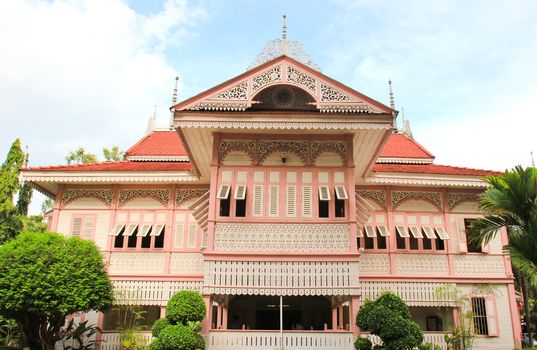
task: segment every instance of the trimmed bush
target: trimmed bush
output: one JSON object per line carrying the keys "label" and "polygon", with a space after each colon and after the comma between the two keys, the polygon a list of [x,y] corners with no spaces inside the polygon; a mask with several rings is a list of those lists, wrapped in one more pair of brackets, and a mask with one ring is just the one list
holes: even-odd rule
{"label": "trimmed bush", "polygon": [[201,336],[188,327],[180,324],[177,325],[168,325],[161,330],[158,337],[153,340],[150,346],[150,350],[204,350],[204,342]]}
{"label": "trimmed bush", "polygon": [[189,321],[195,322],[196,321],[202,321],[205,316],[205,304],[200,294],[196,292],[186,290],[182,290],[174,295],[168,302],[166,312],[166,318],[169,320],[171,324],[181,324],[186,326]]}
{"label": "trimmed bush", "polygon": [[167,318],[163,318],[155,321],[152,327],[152,336],[157,338],[160,333],[166,326],[171,325],[168,319]]}
{"label": "trimmed bush", "polygon": [[393,293],[389,292],[384,292],[374,301],[366,301],[360,309],[355,323],[364,330],[380,337],[384,344],[385,349],[394,350],[406,350],[413,349],[418,346],[423,342],[423,333],[419,326],[411,320],[411,315],[408,307],[403,300]]}
{"label": "trimmed bush", "polygon": [[354,345],[355,349],[358,350],[371,350],[372,348],[372,343],[369,339],[360,337],[358,337],[355,342]]}

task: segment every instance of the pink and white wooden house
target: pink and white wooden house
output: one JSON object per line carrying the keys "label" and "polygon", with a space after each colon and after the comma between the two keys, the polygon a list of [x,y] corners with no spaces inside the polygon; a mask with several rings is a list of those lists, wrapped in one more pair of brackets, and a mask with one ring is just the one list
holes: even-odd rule
{"label": "pink and white wooden house", "polygon": [[[126,161],[82,165],[38,167],[23,170],[24,180],[56,201],[49,228],[64,234],[94,240],[102,251],[121,302],[141,305],[146,311],[147,326],[164,314],[166,302],[175,292],[186,288],[202,293],[208,314],[202,325],[209,350],[274,349],[283,344],[285,349],[352,349],[355,336],[362,335],[353,322],[363,300],[373,298],[386,289],[396,292],[409,304],[414,320],[423,328],[426,340],[444,346],[443,331],[453,325],[458,310],[454,299],[434,292],[446,283],[454,284],[472,298],[477,349],[511,349],[520,344],[520,321],[509,258],[501,252],[507,238],[504,232],[484,248],[467,244],[465,229],[469,221],[479,216],[476,197],[486,188],[482,177],[496,172],[433,164],[434,156],[414,140],[408,130],[396,131],[397,111],[322,74],[318,69],[284,54],[257,65],[236,77],[173,106],[173,123],[170,130],[152,130],[126,152]],[[116,348],[118,340],[112,315],[88,314],[79,317],[94,319],[106,332],[104,350]],[[495,288],[481,288],[486,283]]]}

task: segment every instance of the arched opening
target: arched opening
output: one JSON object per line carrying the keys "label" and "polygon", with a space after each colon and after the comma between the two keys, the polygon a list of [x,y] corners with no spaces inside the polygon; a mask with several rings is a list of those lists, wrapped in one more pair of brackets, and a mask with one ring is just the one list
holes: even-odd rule
{"label": "arched opening", "polygon": [[277,85],[266,88],[253,97],[254,104],[252,104],[251,110],[264,111],[279,110],[302,111],[315,111],[317,110],[314,104],[315,101],[313,97],[305,91],[300,88],[290,85]]}

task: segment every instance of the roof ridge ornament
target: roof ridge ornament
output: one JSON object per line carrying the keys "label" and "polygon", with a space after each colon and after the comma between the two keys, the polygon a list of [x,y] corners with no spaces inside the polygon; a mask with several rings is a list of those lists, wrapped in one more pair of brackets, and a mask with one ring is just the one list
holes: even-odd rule
{"label": "roof ridge ornament", "polygon": [[395,109],[394,95],[392,89],[392,80],[390,79],[388,80],[389,88],[389,97],[390,107],[393,109]]}
{"label": "roof ridge ornament", "polygon": [[173,126],[174,122],[174,115],[175,109],[174,107],[177,102],[178,91],[179,77],[180,76],[176,76],[175,79],[175,85],[172,96],[172,106],[170,109],[170,118],[169,129],[172,130],[175,128]]}
{"label": "roof ridge ornament", "polygon": [[282,53],[283,55],[287,55],[287,34],[286,19],[286,15],[283,15],[283,19],[282,38]]}

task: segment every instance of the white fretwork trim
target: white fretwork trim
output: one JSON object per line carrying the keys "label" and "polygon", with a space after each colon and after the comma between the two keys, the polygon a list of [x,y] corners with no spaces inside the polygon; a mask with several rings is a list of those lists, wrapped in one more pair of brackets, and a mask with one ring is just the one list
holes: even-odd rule
{"label": "white fretwork trim", "polygon": [[307,129],[332,130],[387,130],[392,128],[391,124],[384,123],[338,122],[269,122],[223,121],[176,121],[174,125],[175,128],[216,128],[239,129],[272,129],[295,130]]}
{"label": "white fretwork trim", "polygon": [[202,254],[198,253],[172,253],[170,263],[170,273],[176,275],[194,274],[198,275],[202,275],[204,267],[203,263],[204,259]]}
{"label": "white fretwork trim", "polygon": [[375,174],[374,176],[370,176],[365,179],[365,183],[370,184],[402,184],[419,185],[442,186],[449,186],[472,187],[484,188],[488,186],[484,181],[478,178],[464,178],[433,176],[408,176],[403,174],[385,175]]}
{"label": "white fretwork trim", "polygon": [[376,163],[389,163],[410,164],[432,164],[434,159],[430,158],[425,159],[421,158],[395,158],[385,157],[381,157],[377,159]]}
{"label": "white fretwork trim", "polygon": [[215,228],[214,251],[242,252],[349,252],[349,226],[346,224],[252,224],[230,223],[218,223]]}
{"label": "white fretwork trim", "polygon": [[455,275],[469,277],[506,277],[506,272],[504,262],[504,258],[500,256],[465,255],[455,255],[453,262]]}
{"label": "white fretwork trim", "polygon": [[188,162],[189,160],[190,159],[186,156],[126,156],[126,159],[130,161],[159,161]]}
{"label": "white fretwork trim", "polygon": [[423,254],[396,254],[395,258],[396,270],[396,275],[437,276],[446,276],[449,274],[448,261],[447,255]]}
{"label": "white fretwork trim", "polygon": [[378,297],[383,291],[391,291],[399,296],[410,306],[455,306],[456,302],[448,293],[442,293],[436,292],[445,285],[443,283],[429,282],[368,282],[360,282],[361,294],[363,300],[368,299],[372,300]]}
{"label": "white fretwork trim", "polygon": [[165,306],[170,298],[177,292],[183,290],[188,290],[201,291],[202,285],[202,281],[137,281],[116,280],[112,281],[114,288],[115,303],[121,305],[152,305]]}
{"label": "white fretwork trim", "polygon": [[359,260],[360,275],[365,276],[390,275],[390,259],[389,254],[376,254],[364,252],[360,257]]}
{"label": "white fretwork trim", "polygon": [[165,257],[165,253],[145,252],[112,252],[110,258],[109,273],[112,275],[116,274],[121,275],[135,275],[140,274],[144,275],[153,274],[164,274]]}
{"label": "white fretwork trim", "polygon": [[358,262],[296,262],[234,261],[205,261],[205,276],[203,293],[247,295],[357,295],[358,289]]}
{"label": "white fretwork trim", "polygon": [[200,180],[198,177],[189,172],[175,172],[173,174],[162,172],[152,172],[152,174],[145,174],[141,171],[133,172],[75,172],[71,171],[37,172],[32,171],[31,175],[29,174],[23,174],[24,181],[35,182],[49,182],[72,183],[128,183],[161,182],[165,183],[176,182],[194,182]]}

